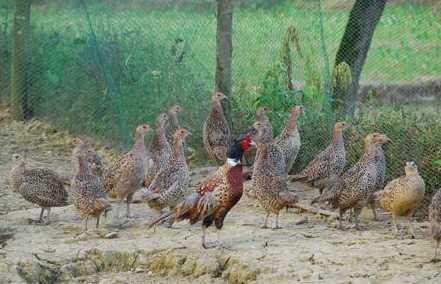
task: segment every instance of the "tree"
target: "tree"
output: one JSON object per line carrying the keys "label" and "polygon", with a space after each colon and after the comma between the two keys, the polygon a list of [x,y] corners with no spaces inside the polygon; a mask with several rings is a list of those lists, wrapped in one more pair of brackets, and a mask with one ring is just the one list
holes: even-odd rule
{"label": "tree", "polygon": [[[216,63],[215,86],[215,90],[223,93],[229,97],[232,97],[232,73],[231,69],[232,63],[232,54],[233,50],[232,41],[233,9],[233,0],[217,0],[217,23],[216,46]],[[231,123],[230,114],[230,103],[227,102],[223,105],[228,119]]]}
{"label": "tree", "polygon": [[385,6],[387,0],[356,0],[350,14],[340,46],[336,56],[334,71],[344,62],[349,66],[351,72],[350,76],[352,80],[347,88],[338,85],[334,85],[333,106],[339,116],[348,116],[352,117],[354,114],[360,77],[376,27],[383,13]]}
{"label": "tree", "polygon": [[11,114],[14,119],[19,120],[24,120],[27,110],[28,74],[27,70],[28,66],[27,47],[29,39],[30,25],[31,0],[16,0],[14,23],[13,28],[12,51],[11,78]]}

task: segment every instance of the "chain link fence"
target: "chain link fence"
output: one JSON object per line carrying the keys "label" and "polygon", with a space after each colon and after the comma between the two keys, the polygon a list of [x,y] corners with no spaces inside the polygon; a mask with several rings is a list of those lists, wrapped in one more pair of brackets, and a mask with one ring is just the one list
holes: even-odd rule
{"label": "chain link fence", "polygon": [[[120,1],[104,0],[85,1],[81,0],[59,1],[32,1],[27,60],[22,71],[27,73],[25,107],[25,117],[41,119],[75,134],[92,136],[123,148],[130,146],[132,131],[137,124],[146,121],[152,124],[156,115],[175,103],[183,106],[182,124],[194,133],[189,144],[199,153],[203,153],[201,134],[202,124],[209,108],[209,94],[213,90],[216,59],[216,2],[209,0]],[[328,102],[335,76],[333,65],[354,1],[300,1],[251,0],[247,1],[235,1],[233,33],[233,126],[236,133],[252,124],[255,108],[259,105],[267,105],[273,110],[271,118],[276,130],[280,130],[291,106],[300,103],[305,104],[309,112],[299,121],[303,144],[295,169],[299,170],[329,143],[335,120]],[[376,29],[360,80],[360,93],[355,116],[351,122],[352,128],[346,134],[349,165],[353,165],[362,153],[362,138],[371,131],[385,132],[394,142],[386,149],[388,163],[387,180],[402,175],[405,161],[416,160],[431,192],[441,185],[441,129],[440,117],[441,83],[441,13],[431,1],[389,1]],[[15,1],[2,0],[0,6],[0,99],[8,102],[11,91],[12,29],[14,23]]]}

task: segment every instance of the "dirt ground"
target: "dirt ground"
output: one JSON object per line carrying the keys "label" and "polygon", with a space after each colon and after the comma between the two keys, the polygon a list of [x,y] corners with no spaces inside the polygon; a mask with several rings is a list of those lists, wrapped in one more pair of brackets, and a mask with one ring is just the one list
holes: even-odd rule
{"label": "dirt ground", "polygon": [[[26,153],[29,166],[44,166],[65,174],[70,172],[69,158],[71,138],[66,133],[58,132],[39,122],[23,123],[13,122],[3,115],[0,120],[0,236],[0,283],[42,282],[99,283],[267,283],[388,283],[441,283],[441,263],[430,262],[434,251],[428,233],[428,223],[416,223],[417,239],[410,239],[405,230],[400,238],[393,237],[388,214],[380,214],[380,221],[374,222],[368,212],[364,212],[361,232],[346,224],[347,229],[343,231],[336,229],[337,221],[307,213],[283,212],[280,220],[283,228],[278,230],[260,228],[264,214],[254,201],[245,196],[226,218],[222,236],[224,242],[230,249],[202,249],[200,243],[200,225],[191,226],[181,222],[171,229],[159,227],[155,230],[148,230],[145,225],[157,215],[144,204],[136,203],[132,206],[135,218],[127,222],[114,223],[111,217],[102,228],[87,235],[80,235],[82,223],[72,206],[52,209],[53,223],[45,226],[32,224],[28,220],[38,218],[39,210],[8,189],[5,178],[10,168],[10,159],[12,152]],[[307,203],[316,192],[307,189],[298,184],[291,184],[290,188],[298,192],[302,203]],[[207,175],[211,168],[193,170],[193,184]],[[107,233],[114,233],[112,239]],[[208,238],[215,238],[215,233]]]}

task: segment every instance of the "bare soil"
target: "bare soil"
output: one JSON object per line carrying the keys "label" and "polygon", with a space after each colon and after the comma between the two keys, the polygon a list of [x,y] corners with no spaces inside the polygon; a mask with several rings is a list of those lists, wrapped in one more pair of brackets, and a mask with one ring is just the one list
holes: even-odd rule
{"label": "bare soil", "polygon": [[[29,166],[44,166],[66,174],[70,172],[69,157],[71,146],[71,138],[67,133],[59,132],[40,122],[21,123],[13,122],[4,115],[0,119],[0,238],[0,264],[0,283],[16,283],[31,282],[52,283],[56,282],[85,283],[262,283],[383,283],[441,283],[441,263],[430,262],[434,251],[428,233],[428,223],[416,223],[417,239],[411,239],[403,227],[401,236],[394,238],[388,214],[380,213],[380,221],[373,221],[370,212],[364,212],[361,232],[356,230],[346,223],[347,230],[341,231],[336,228],[337,221],[306,213],[298,213],[293,210],[282,213],[280,221],[283,228],[276,230],[260,228],[264,214],[254,201],[245,196],[226,218],[221,237],[229,249],[202,249],[200,243],[201,230],[199,225],[192,226],[181,222],[171,229],[160,227],[149,231],[145,225],[156,216],[145,204],[136,203],[132,206],[135,217],[127,222],[114,222],[111,217],[99,230],[91,230],[88,235],[81,234],[82,223],[72,206],[53,209],[53,222],[49,225],[35,225],[29,221],[38,217],[39,210],[11,191],[4,181],[9,170],[11,153],[27,153]],[[291,190],[298,192],[302,203],[307,203],[317,192],[298,184],[290,184]],[[205,177],[212,168],[198,168],[193,171],[193,184]],[[105,236],[112,231],[116,238],[109,239]],[[208,238],[215,240],[215,233]],[[110,154],[105,156],[108,160],[112,158]]]}

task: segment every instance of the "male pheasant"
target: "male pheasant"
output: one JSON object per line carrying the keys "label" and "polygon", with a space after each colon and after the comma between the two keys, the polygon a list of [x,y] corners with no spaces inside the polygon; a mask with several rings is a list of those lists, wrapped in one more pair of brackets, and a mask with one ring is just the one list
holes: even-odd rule
{"label": "male pheasant", "polygon": [[205,249],[210,247],[206,241],[206,229],[214,223],[218,233],[218,245],[222,245],[219,238],[219,233],[223,226],[224,220],[228,213],[236,204],[241,198],[243,191],[243,183],[241,159],[244,152],[248,150],[254,143],[250,136],[241,137],[230,145],[227,152],[227,159],[224,165],[217,170],[214,175],[202,183],[202,185],[190,195],[172,211],[164,214],[150,224],[151,227],[167,221],[174,222],[188,219],[192,225],[202,220],[202,245]]}

